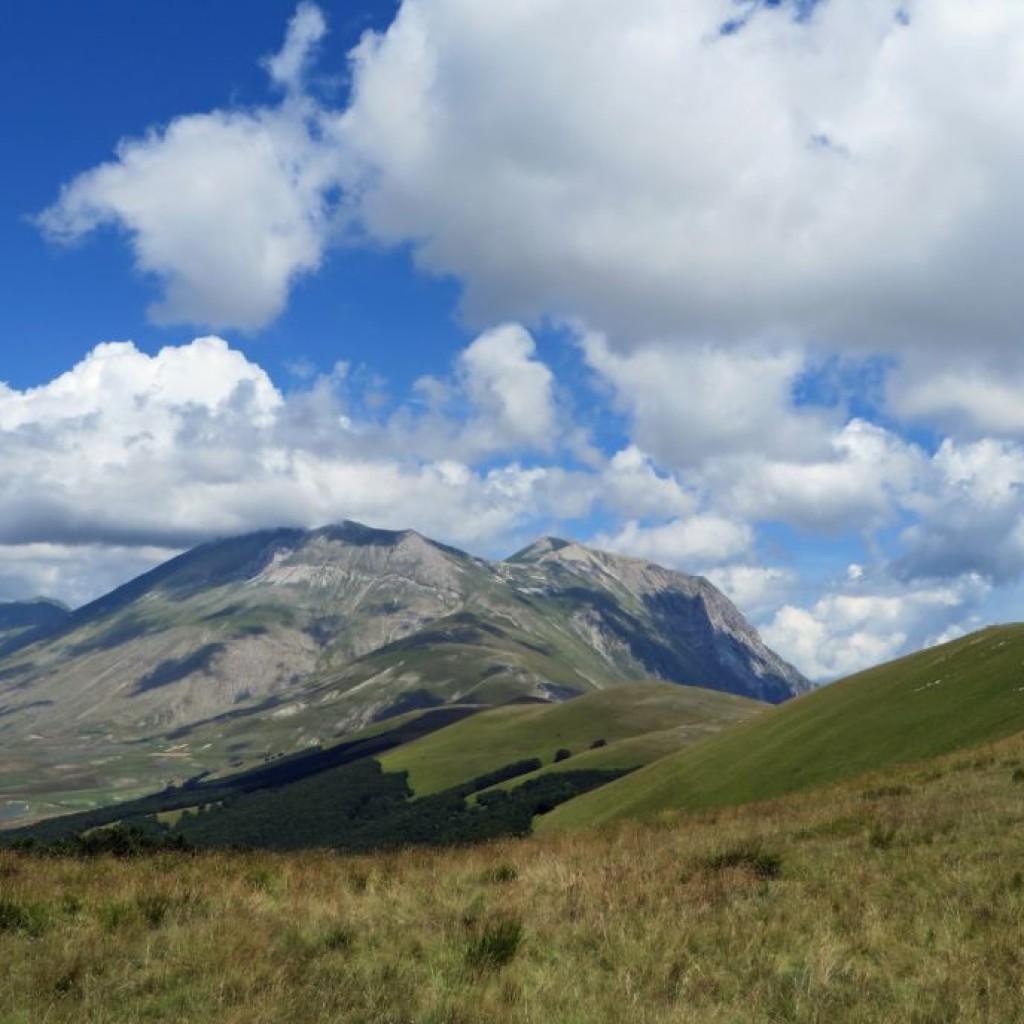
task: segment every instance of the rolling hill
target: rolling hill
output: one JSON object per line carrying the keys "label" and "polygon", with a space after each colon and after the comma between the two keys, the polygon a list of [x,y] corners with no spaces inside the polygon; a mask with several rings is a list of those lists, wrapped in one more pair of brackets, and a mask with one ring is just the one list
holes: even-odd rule
{"label": "rolling hill", "polygon": [[[544,762],[544,770],[580,770],[584,767],[635,767],[765,711],[766,705],[746,698],[687,686],[658,683],[638,683],[630,686],[595,692],[558,705],[516,704],[485,711],[440,731],[390,751],[380,759],[385,771],[408,771],[412,789],[418,796],[438,792],[521,759],[536,758]],[[572,756],[555,763],[558,750],[568,751]]]}
{"label": "rolling hill", "polygon": [[452,841],[528,832],[534,814],[712,732],[762,712],[767,705],[734,695],[663,683],[642,683],[590,694],[561,704],[524,703],[488,710],[457,704],[393,717],[329,747],[278,758],[257,767],[225,775],[210,775],[134,799],[41,821],[23,834],[46,842],[119,822],[159,831],[159,823],[173,825],[174,835],[209,845],[241,844],[280,847],[315,845],[351,848],[415,841]]}
{"label": "rolling hill", "polygon": [[587,826],[622,818],[649,817],[668,810],[726,806],[767,799],[847,779],[888,766],[923,760],[1024,731],[1024,624],[990,627],[971,635],[877,667],[815,691],[656,762],[619,781],[563,805],[537,823],[541,831]]}

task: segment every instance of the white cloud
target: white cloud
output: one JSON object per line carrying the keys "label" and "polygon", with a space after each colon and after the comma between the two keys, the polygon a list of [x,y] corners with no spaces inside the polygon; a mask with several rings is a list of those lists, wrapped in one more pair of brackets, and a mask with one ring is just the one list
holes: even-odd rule
{"label": "white cloud", "polygon": [[590,542],[597,547],[651,560],[660,564],[692,572],[696,563],[715,563],[746,554],[753,541],[753,532],[746,524],[715,515],[696,515],[655,526],[645,526],[634,520],[629,520],[614,534],[599,534]]}
{"label": "white cloud", "polygon": [[906,499],[915,512],[915,521],[903,531],[902,542],[906,550],[896,563],[895,570],[906,578],[952,578],[971,571],[1004,584],[1017,578],[1024,569],[1024,447],[994,438],[961,445],[949,439],[941,444],[932,461],[932,474],[926,485]]}
{"label": "white cloud", "polygon": [[312,3],[300,3],[281,51],[264,62],[272,81],[286,90],[278,106],[184,116],[119,145],[116,159],[76,177],[39,221],[52,237],[72,242],[107,224],[128,233],[140,271],[156,275],[166,292],[151,312],[156,319],[260,327],[280,311],[296,278],[320,267],[326,248],[353,230],[390,244],[411,244],[422,266],[463,283],[468,307],[483,323],[550,315],[575,317],[624,344],[657,337],[723,345],[771,335],[865,349],[1014,349],[1024,301],[1014,271],[1024,254],[1024,127],[1017,116],[1024,94],[1024,12],[1012,0],[834,1],[797,20],[792,3],[759,6],[742,31],[723,37],[718,28],[738,12],[728,0],[589,2],[584,13],[578,0],[480,7],[468,0],[405,0],[387,32],[367,35],[351,55],[352,103],[335,111],[312,97],[303,85],[311,56],[326,32],[324,16]]}
{"label": "white cloud", "polygon": [[272,79],[286,89],[295,89],[301,85],[303,75],[317,45],[327,33],[327,24],[321,11],[314,3],[301,2],[289,23],[284,45],[280,51],[265,61],[265,65]]}
{"label": "white cloud", "polygon": [[740,565],[712,568],[704,573],[711,582],[720,589],[750,618],[757,619],[767,612],[775,612],[784,604],[798,583],[798,574],[792,569],[774,566]]}
{"label": "white cloud", "polygon": [[812,679],[825,681],[844,676],[890,659],[910,649],[926,647],[959,634],[961,624],[974,629],[979,624],[971,617],[989,589],[978,577],[967,576],[948,584],[917,588],[890,587],[872,591],[860,589],[826,594],[808,608],[785,604],[761,633],[766,643],[795,664]]}
{"label": "white cloud", "polygon": [[924,452],[881,427],[856,418],[826,439],[829,450],[827,458],[805,461],[764,457],[755,453],[715,463],[704,472],[706,486],[716,494],[718,501],[750,519],[782,521],[801,529],[834,532],[852,529],[871,532],[889,521],[908,496],[913,493],[928,462]]}
{"label": "white cloud", "polygon": [[732,351],[706,346],[688,350],[665,344],[647,345],[625,354],[614,351],[603,337],[589,333],[581,341],[588,364],[613,386],[617,404],[630,416],[635,441],[666,465],[681,466],[731,452],[752,450],[798,457],[822,453],[829,420],[820,410],[794,409],[792,393],[796,381],[806,364],[800,351],[758,347]]}
{"label": "white cloud", "polygon": [[156,547],[124,547],[108,545],[74,545],[40,543],[20,545],[0,545],[0,600],[22,600],[36,596],[43,596],[61,600],[72,606],[78,606],[104,594],[179,553],[177,549]]}
{"label": "white cloud", "polygon": [[699,499],[697,494],[683,486],[676,477],[659,473],[650,457],[633,444],[613,454],[601,474],[600,499],[604,507],[619,515],[655,518],[687,516],[696,511]]}
{"label": "white cloud", "polygon": [[270,74],[289,91],[279,107],[182,116],[140,138],[121,140],[115,160],[85,172],[63,187],[57,202],[38,216],[39,225],[51,239],[65,244],[80,241],[102,226],[118,226],[128,235],[139,271],[157,276],[165,295],[148,310],[155,322],[187,322],[247,328],[260,328],[281,312],[295,279],[318,268],[331,235],[328,193],[338,184],[338,156],[322,139],[319,107],[297,91],[304,63],[325,29],[319,9],[303,3],[292,21],[283,51],[268,61]]}
{"label": "white cloud", "polygon": [[1017,114],[1024,97],[1024,10],[1011,0],[839,1],[817,5],[811,18],[796,20],[792,4],[758,8],[742,31],[723,38],[717,29],[738,10],[725,0],[611,2],[567,0],[489,7],[485,18],[469,0],[405,0],[388,32],[366,38],[355,54],[355,98],[338,131],[365,171],[352,181],[368,231],[388,242],[413,242],[423,266],[463,281],[471,310],[485,318],[572,314],[620,339],[681,336],[725,342],[782,328],[822,344],[859,347],[1016,346],[1023,300],[1015,273],[1024,252],[1024,129]]}
{"label": "white cloud", "polygon": [[890,374],[887,384],[888,405],[894,413],[905,420],[920,421],[952,431],[959,436],[977,436],[988,434],[1019,437],[1024,434],[1024,369],[1017,360],[1005,364],[989,365],[962,358],[958,360],[910,360]]}
{"label": "white cloud", "polygon": [[546,365],[534,358],[536,346],[528,332],[518,324],[507,324],[486,331],[476,338],[459,356],[457,365],[462,386],[477,413],[466,427],[469,443],[481,450],[500,450],[521,445],[541,449],[550,449],[558,439],[553,389],[554,376]]}
{"label": "white cloud", "polygon": [[[522,466],[515,452],[549,441],[545,432],[557,425],[551,401],[552,375],[534,356],[532,340],[522,329],[509,326],[475,341],[460,360],[447,390],[465,389],[470,418],[441,421],[434,410],[421,414],[429,426],[455,438],[475,426],[493,432],[488,444],[474,443],[440,456],[429,436],[421,446],[415,413],[403,409],[391,421],[360,418],[345,407],[342,390],[349,386],[343,367],[296,392],[282,395],[262,370],[219,338],[209,337],[149,355],[127,342],[100,344],[76,366],[46,385],[22,391],[0,386],[0,476],[4,481],[4,499],[0,506],[0,542],[9,553],[0,589],[22,596],[44,589],[75,601],[112,580],[109,566],[149,567],[156,547],[166,552],[215,536],[280,525],[314,526],[348,517],[392,528],[416,527],[431,536],[494,553],[511,548],[535,523],[586,514],[600,493],[600,468],[576,474],[553,464]],[[83,582],[86,571],[94,572],[94,590]]]}

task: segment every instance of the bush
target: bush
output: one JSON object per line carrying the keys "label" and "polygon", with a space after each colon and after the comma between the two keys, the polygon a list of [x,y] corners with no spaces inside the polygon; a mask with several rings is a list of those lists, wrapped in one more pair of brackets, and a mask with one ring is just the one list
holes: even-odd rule
{"label": "bush", "polygon": [[554,762],[557,763],[566,760],[572,756],[571,750],[564,748],[559,748],[554,755]]}
{"label": "bush", "polygon": [[590,749],[598,749],[607,745],[607,740],[603,738],[598,738],[593,741],[590,745]]}

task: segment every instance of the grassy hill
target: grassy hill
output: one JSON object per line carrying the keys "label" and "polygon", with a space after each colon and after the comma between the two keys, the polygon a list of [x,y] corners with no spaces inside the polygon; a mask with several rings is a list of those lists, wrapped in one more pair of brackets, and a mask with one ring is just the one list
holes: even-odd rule
{"label": "grassy hill", "polygon": [[991,746],[772,802],[540,838],[453,849],[341,856],[323,850],[286,854],[211,852],[78,861],[0,849],[0,961],[5,964],[0,1020],[55,1024],[133,1024],[140,1021],[221,1021],[247,1024],[410,1021],[456,1024],[698,1024],[751,1021],[844,1024],[879,1022],[986,1024],[1020,1019],[1024,746],[1020,735]]}
{"label": "grassy hill", "polygon": [[[559,749],[569,750],[574,757],[557,763],[557,770],[581,770],[585,768],[635,767],[762,712],[767,706],[748,698],[692,687],[653,682],[593,692],[558,705],[515,704],[487,711],[390,752],[380,758],[385,771],[408,771],[412,788],[418,796],[439,792],[521,759],[540,758],[546,770],[555,766],[554,757]],[[604,740],[605,745],[591,751],[593,743]]]}
{"label": "grassy hill", "polygon": [[630,776],[562,806],[538,822],[539,831],[589,825],[620,818],[650,816],[668,809],[722,806],[769,798],[851,777],[889,765],[926,759],[1024,730],[1024,624],[992,628],[886,664],[829,685],[635,772]]}

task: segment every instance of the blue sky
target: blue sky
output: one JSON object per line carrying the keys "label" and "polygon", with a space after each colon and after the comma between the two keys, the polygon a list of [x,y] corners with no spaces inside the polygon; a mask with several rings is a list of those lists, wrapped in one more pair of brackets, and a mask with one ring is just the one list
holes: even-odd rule
{"label": "blue sky", "polygon": [[814,678],[827,679],[995,620],[1018,619],[1024,563],[1024,367],[1020,355],[1022,228],[1024,13],[1003,0],[758,2],[557,0],[541,5],[482,5],[472,0],[378,2],[12,2],[0,44],[0,117],[6,150],[0,206],[0,599],[47,593],[78,604],[199,540],[281,523],[312,526],[344,518],[421,531],[491,557],[551,531],[711,577],[758,623],[767,641]]}

